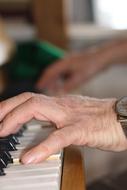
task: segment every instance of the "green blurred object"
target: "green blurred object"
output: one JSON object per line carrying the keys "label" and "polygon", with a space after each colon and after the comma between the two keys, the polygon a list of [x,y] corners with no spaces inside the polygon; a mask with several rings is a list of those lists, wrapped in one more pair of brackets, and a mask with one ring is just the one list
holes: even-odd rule
{"label": "green blurred object", "polygon": [[34,41],[24,42],[17,44],[17,49],[15,54],[8,65],[9,69],[8,67],[9,76],[11,79],[12,80],[24,80],[31,79],[34,81],[39,77],[42,72],[43,71],[50,65],[54,63],[55,61],[64,57],[65,53],[64,51],[51,44],[47,42],[41,42],[36,40]]}

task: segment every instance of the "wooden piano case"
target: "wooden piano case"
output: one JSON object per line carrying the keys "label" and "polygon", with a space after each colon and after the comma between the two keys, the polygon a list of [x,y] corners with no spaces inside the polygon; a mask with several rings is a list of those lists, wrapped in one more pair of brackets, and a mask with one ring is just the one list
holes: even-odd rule
{"label": "wooden piano case", "polygon": [[82,153],[80,148],[75,146],[71,146],[67,148],[66,148],[64,152],[64,159],[62,177],[61,190],[85,190],[85,181],[84,166],[83,162]]}

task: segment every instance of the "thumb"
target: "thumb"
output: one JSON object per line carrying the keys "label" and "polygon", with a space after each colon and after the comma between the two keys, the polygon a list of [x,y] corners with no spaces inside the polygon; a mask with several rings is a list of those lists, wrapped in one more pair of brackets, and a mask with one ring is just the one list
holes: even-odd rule
{"label": "thumb", "polygon": [[62,149],[63,148],[73,143],[76,139],[76,133],[74,129],[74,127],[68,127],[64,128],[57,130],[50,135],[49,136],[48,138],[38,145],[23,155],[21,159],[22,163],[26,164],[37,163],[38,163],[44,160],[50,156],[52,154],[56,153]]}

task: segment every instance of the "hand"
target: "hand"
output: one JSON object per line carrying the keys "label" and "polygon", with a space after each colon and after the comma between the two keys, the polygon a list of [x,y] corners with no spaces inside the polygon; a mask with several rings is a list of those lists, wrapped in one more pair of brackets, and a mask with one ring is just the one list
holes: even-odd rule
{"label": "hand", "polygon": [[0,136],[2,137],[17,132],[21,126],[23,124],[33,118],[44,121],[50,121],[56,125],[56,131],[51,134],[48,138],[35,147],[30,150],[22,156],[21,161],[24,163],[36,163],[40,162],[45,159],[52,154],[65,147],[71,144],[84,146],[95,147],[103,150],[118,151],[127,150],[127,141],[120,124],[117,120],[113,107],[116,100],[114,99],[104,99],[100,100],[98,99],[80,96],[49,97],[42,95],[30,93],[24,93],[0,103],[0,118],[1,122],[0,127]]}
{"label": "hand", "polygon": [[95,74],[107,65],[108,61],[106,56],[96,48],[92,49],[92,48],[87,51],[83,53],[80,53],[73,55],[70,56],[58,61],[49,67],[42,75],[39,80],[38,80],[36,85],[37,89],[43,90],[43,89],[47,90],[48,94],[61,94],[66,93],[72,90],[73,90],[79,86],[83,83],[84,83]]}

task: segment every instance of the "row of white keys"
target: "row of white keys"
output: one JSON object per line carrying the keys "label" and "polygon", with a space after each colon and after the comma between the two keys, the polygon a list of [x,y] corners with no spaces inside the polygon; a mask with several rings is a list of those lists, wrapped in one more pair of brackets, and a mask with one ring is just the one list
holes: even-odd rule
{"label": "row of white keys", "polygon": [[[60,152],[52,156],[53,159],[50,158],[49,160],[45,161],[42,163],[35,165],[22,165],[18,163],[18,165],[10,164],[5,170],[6,176],[2,177],[0,177],[0,190],[28,190],[29,187],[32,190],[58,190],[60,189],[61,169],[62,162],[61,157],[62,153]],[[22,152],[22,150],[28,145],[32,143],[30,143],[35,137],[35,133],[43,134],[41,135],[43,136],[39,135],[40,140],[43,140],[43,137],[47,136],[52,130],[51,128],[45,128],[40,130],[40,125],[37,124],[30,126],[28,130],[25,132],[23,137],[19,138],[19,141],[22,143],[19,145],[17,145],[17,151],[11,152],[12,157],[15,159],[19,159],[19,157]]]}
{"label": "row of white keys", "polygon": [[[50,187],[51,190],[54,189],[58,189],[60,183],[61,169],[61,163],[60,159],[59,161],[55,160],[57,161],[46,161],[41,164],[35,165],[24,165],[26,166],[20,165],[12,167],[11,166],[7,169],[6,168],[5,172],[7,171],[7,176],[5,176],[2,181],[2,178],[0,178],[0,183],[1,185],[5,184],[9,184],[9,188],[10,187],[12,186],[15,190],[15,188],[20,189],[17,187],[22,186],[22,183],[26,184],[23,186],[33,188],[33,184],[35,188],[35,184],[37,185],[36,189],[38,190],[37,186],[38,187],[43,187],[43,189],[42,190]],[[23,190],[24,188],[24,187],[22,188]],[[6,187],[8,190],[7,186]],[[10,190],[12,189],[11,187]]]}

